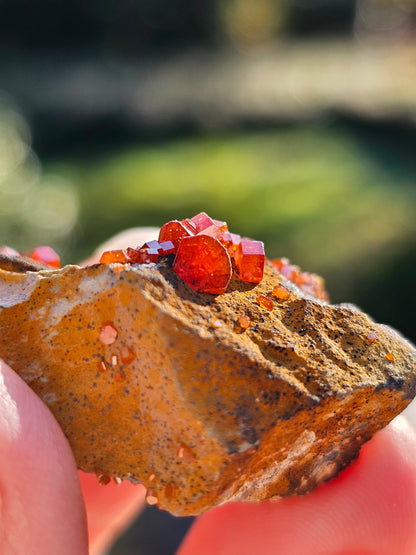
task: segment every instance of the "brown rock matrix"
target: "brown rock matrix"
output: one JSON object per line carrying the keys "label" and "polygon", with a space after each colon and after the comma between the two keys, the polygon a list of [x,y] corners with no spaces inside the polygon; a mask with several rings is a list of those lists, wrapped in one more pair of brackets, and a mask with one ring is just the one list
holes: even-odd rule
{"label": "brown rock matrix", "polygon": [[[106,264],[83,268],[69,265],[60,270],[41,270],[34,264],[4,256],[0,257],[0,355],[48,405],[69,440],[80,469],[98,474],[103,484],[111,476],[146,485],[149,503],[156,503],[177,515],[197,514],[227,501],[268,499],[306,493],[335,475],[357,457],[361,445],[405,408],[416,393],[416,349],[392,329],[374,323],[367,315],[348,305],[333,306],[308,296],[266,262],[264,278],[257,286],[232,279],[226,293],[216,296],[191,290],[162,258],[158,264]],[[257,301],[260,296],[272,300],[272,306],[267,308]]]}

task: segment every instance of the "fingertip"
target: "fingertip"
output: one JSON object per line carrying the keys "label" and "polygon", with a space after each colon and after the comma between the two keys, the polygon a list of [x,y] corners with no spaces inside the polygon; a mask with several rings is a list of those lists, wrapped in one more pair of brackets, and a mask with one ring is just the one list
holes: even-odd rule
{"label": "fingertip", "polygon": [[3,532],[0,538],[0,553],[46,553],[76,554],[88,553],[85,514],[74,460],[69,444],[49,410],[32,391],[4,362],[0,360],[0,490]]}
{"label": "fingertip", "polygon": [[227,504],[202,515],[193,526],[178,555],[207,555],[211,553],[222,555],[261,553],[265,555],[280,553],[291,555],[330,555],[343,554],[389,555],[396,553],[402,555],[413,555],[416,551],[416,533],[414,524],[416,519],[416,439],[414,431],[403,418],[398,418],[363,447],[358,460],[330,482],[323,484],[307,496],[292,498],[275,502]]}

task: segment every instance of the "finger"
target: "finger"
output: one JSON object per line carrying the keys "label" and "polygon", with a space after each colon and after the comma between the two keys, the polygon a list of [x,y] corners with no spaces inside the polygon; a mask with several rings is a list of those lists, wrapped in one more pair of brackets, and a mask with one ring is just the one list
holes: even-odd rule
{"label": "finger", "polygon": [[88,531],[91,555],[104,552],[113,542],[131,523],[145,503],[145,487],[125,482],[118,485],[112,481],[104,486],[100,485],[95,475],[80,472],[79,475],[87,511]]}
{"label": "finger", "polygon": [[49,410],[31,390],[4,362],[0,362],[0,553],[16,554],[33,553],[86,554],[88,550],[84,508],[74,459],[69,444]]}
{"label": "finger", "polygon": [[321,486],[307,496],[257,504],[228,504],[207,513],[197,520],[177,555],[234,555],[270,554],[301,555],[414,555],[416,548],[416,435],[403,417],[399,417],[364,446],[357,461],[341,473],[339,477]]}
{"label": "finger", "polygon": [[135,247],[143,245],[146,242],[152,240],[157,239],[159,234],[159,228],[153,227],[146,227],[140,228],[132,228],[121,232],[104,243],[97,248],[91,257],[90,257],[82,263],[83,266],[95,264],[99,262],[101,255],[104,251],[110,250],[123,249],[129,247]]}

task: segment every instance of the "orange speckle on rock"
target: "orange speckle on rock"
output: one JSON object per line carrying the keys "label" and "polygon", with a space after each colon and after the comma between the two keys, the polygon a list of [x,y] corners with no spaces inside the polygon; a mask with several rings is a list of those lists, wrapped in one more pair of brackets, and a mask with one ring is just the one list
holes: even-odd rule
{"label": "orange speckle on rock", "polygon": [[126,375],[123,371],[119,370],[114,373],[114,381],[117,382],[124,382],[126,379]]}
{"label": "orange speckle on rock", "polygon": [[171,499],[177,496],[179,489],[178,485],[174,482],[170,482],[165,485],[164,492],[167,499]]}
{"label": "orange speckle on rock", "polygon": [[102,326],[100,332],[99,338],[102,343],[106,345],[110,345],[114,343],[116,340],[118,335],[118,331],[117,330],[112,322],[105,322]]}
{"label": "orange speckle on rock", "polygon": [[111,480],[111,477],[105,474],[98,474],[97,477],[99,484],[104,486],[105,485],[109,484]]}
{"label": "orange speckle on rock", "polygon": [[395,358],[393,354],[389,352],[390,353],[386,353],[386,359],[390,362],[394,362]]}
{"label": "orange speckle on rock", "polygon": [[104,372],[108,370],[108,367],[105,361],[104,360],[100,360],[97,364],[98,368],[98,370],[100,373]]}
{"label": "orange speckle on rock", "polygon": [[257,304],[261,307],[266,309],[270,311],[272,310],[274,305],[272,300],[269,298],[263,295],[259,295],[256,299]]}
{"label": "orange speckle on rock", "polygon": [[368,343],[372,343],[376,341],[378,337],[376,333],[374,332],[369,332],[366,338]]}
{"label": "orange speckle on rock", "polygon": [[157,475],[153,472],[149,475],[148,480],[149,482],[153,482],[153,481],[157,480]]}
{"label": "orange speckle on rock", "polygon": [[251,323],[251,322],[250,318],[246,315],[240,315],[238,318],[238,323],[242,329],[247,329],[250,327]]}
{"label": "orange speckle on rock", "polygon": [[177,458],[185,462],[189,463],[195,460],[195,456],[193,452],[190,448],[190,447],[183,443],[181,443],[178,448],[177,451]]}
{"label": "orange speckle on rock", "polygon": [[284,301],[282,300],[287,300],[290,296],[290,291],[282,285],[278,285],[273,288],[271,295],[275,298]]}
{"label": "orange speckle on rock", "polygon": [[135,360],[136,356],[132,349],[126,345],[122,345],[119,350],[121,360],[123,364],[130,364]]}
{"label": "orange speckle on rock", "polygon": [[149,488],[146,493],[146,500],[149,505],[156,505],[158,502],[158,498],[155,492],[152,488]]}

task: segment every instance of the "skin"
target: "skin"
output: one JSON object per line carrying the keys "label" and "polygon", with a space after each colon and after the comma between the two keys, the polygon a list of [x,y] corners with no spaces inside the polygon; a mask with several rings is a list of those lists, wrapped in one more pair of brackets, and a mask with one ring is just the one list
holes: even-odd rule
{"label": "skin", "polygon": [[[210,511],[198,518],[180,549],[177,555],[251,555],[255,554],[324,555],[414,555],[416,548],[416,434],[403,417],[398,417],[363,447],[358,460],[337,477],[305,497],[255,504],[228,504]],[[96,477],[77,472],[75,461],[67,441],[50,412],[31,390],[4,362],[0,361],[0,552],[8,555],[32,553],[72,555],[102,553],[131,521],[144,504],[144,489],[140,486],[110,484],[104,487],[98,484]],[[134,230],[105,244],[100,250],[138,244],[156,236],[155,230]],[[97,260],[96,255],[85,263]]]}

